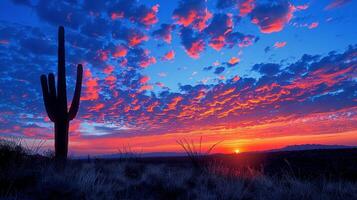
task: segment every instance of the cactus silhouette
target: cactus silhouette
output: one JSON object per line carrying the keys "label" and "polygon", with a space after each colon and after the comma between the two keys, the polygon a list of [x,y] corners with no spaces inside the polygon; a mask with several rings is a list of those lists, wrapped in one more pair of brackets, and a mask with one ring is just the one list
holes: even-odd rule
{"label": "cactus silhouette", "polygon": [[56,90],[55,77],[53,73],[49,73],[48,77],[45,75],[41,75],[41,83],[44,102],[45,108],[49,118],[55,125],[55,156],[56,160],[66,160],[68,151],[68,138],[69,122],[74,119],[77,113],[79,108],[81,89],[83,73],[83,68],[81,64],[78,64],[77,69],[77,77],[74,95],[69,111],[68,112],[67,105],[66,83],[65,62],[65,57],[64,28],[60,25],[58,32],[58,67],[57,88],[57,92]]}

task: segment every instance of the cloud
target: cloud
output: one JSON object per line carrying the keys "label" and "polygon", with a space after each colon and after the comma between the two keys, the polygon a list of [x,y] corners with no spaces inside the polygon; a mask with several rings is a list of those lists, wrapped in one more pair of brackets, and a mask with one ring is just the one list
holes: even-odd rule
{"label": "cloud", "polygon": [[240,16],[244,16],[250,13],[254,9],[255,5],[255,0],[239,0],[238,3],[239,10],[239,14]]}
{"label": "cloud", "polygon": [[309,29],[313,29],[318,27],[319,23],[318,22],[315,22],[311,23],[308,27]]}
{"label": "cloud", "polygon": [[154,37],[154,38],[163,40],[164,41],[169,44],[171,43],[172,39],[172,31],[174,30],[175,26],[170,24],[161,24],[160,28],[154,31],[152,34]]}
{"label": "cloud", "polygon": [[[347,116],[347,112],[357,106],[356,97],[356,61],[353,56],[357,51],[357,47],[352,46],[342,53],[331,53],[323,57],[305,55],[292,64],[266,63],[256,64],[252,68],[262,75],[258,78],[254,78],[234,76],[215,84],[205,85],[201,84],[180,86],[180,92],[173,92],[165,90],[156,95],[147,91],[152,89],[152,85],[148,85],[148,79],[133,72],[128,71],[118,74],[119,83],[131,86],[126,89],[106,90],[102,87],[99,92],[95,82],[102,81],[95,78],[93,72],[85,71],[84,88],[84,97],[91,96],[97,100],[93,102],[89,100],[83,101],[79,118],[99,123],[104,119],[116,125],[117,129],[113,132],[109,130],[106,137],[122,137],[129,136],[134,133],[138,135],[159,135],[167,133],[190,132],[200,129],[221,131],[223,126],[225,130],[277,123],[286,123],[290,120],[306,119],[314,114],[318,115],[316,119],[323,115],[327,117],[339,113],[339,117]],[[11,96],[5,93],[13,87],[6,87],[5,82],[0,82],[5,87],[0,92],[5,98],[0,100],[6,109]],[[39,117],[38,121],[42,120],[44,114],[42,109],[37,109],[31,112]],[[18,100],[24,101],[25,107],[19,110],[26,110],[31,103],[29,98]],[[12,119],[13,114],[2,115],[4,121]],[[6,128],[7,132],[16,129],[15,125],[10,125]],[[120,95],[115,98],[110,98],[116,90]],[[108,66],[107,73],[113,74],[113,69]],[[28,91],[32,84],[24,87],[24,91]],[[41,103],[35,103],[36,107],[42,107]],[[32,136],[33,131],[27,131],[28,135]],[[23,130],[20,122],[19,130]],[[4,134],[5,128],[0,134]]]}
{"label": "cloud", "polygon": [[239,9],[239,16],[243,17],[250,13],[254,8],[255,6],[255,0],[218,0],[216,6],[219,9],[233,8],[232,7]]}
{"label": "cloud", "polygon": [[158,22],[157,13],[159,8],[158,4],[154,5],[150,8],[142,4],[139,4],[137,0],[120,0],[114,3],[111,3],[108,12],[108,14],[112,20],[125,19],[129,20],[138,24],[141,25],[149,27],[157,23]]}
{"label": "cloud", "polygon": [[226,35],[232,32],[233,24],[232,16],[231,15],[223,14],[215,14],[209,26],[204,30],[210,37],[209,45],[214,49],[218,51],[222,49],[226,44]]}
{"label": "cloud", "polygon": [[125,46],[121,45],[117,45],[119,46],[116,46],[114,52],[113,50],[112,55],[114,58],[125,57],[127,55],[128,51],[128,50]]}
{"label": "cloud", "polygon": [[150,79],[150,77],[146,76],[144,76],[140,78],[139,82],[142,84],[146,84]]}
{"label": "cloud", "polygon": [[165,60],[173,60],[175,56],[175,51],[173,50],[171,50],[165,54],[162,59]]}
{"label": "cloud", "polygon": [[205,42],[202,37],[201,37],[198,35],[195,36],[193,30],[189,28],[183,28],[181,31],[181,40],[182,44],[184,47],[187,54],[191,57],[196,59],[199,58],[200,53],[205,49]]}
{"label": "cloud", "polygon": [[217,67],[214,72],[216,74],[221,74],[225,69],[225,67]]}
{"label": "cloud", "polygon": [[206,1],[204,0],[181,0],[178,7],[173,12],[173,19],[176,20],[176,23],[185,27],[187,27],[191,26],[196,29],[200,31],[202,31],[206,26],[207,21],[212,17],[212,14],[208,11]]}
{"label": "cloud", "polygon": [[276,42],[274,45],[275,48],[282,48],[286,46],[287,42],[283,41],[284,42]]}
{"label": "cloud", "polygon": [[325,8],[325,10],[330,10],[341,7],[342,6],[352,1],[353,0],[331,0],[331,1]]}
{"label": "cloud", "polygon": [[120,39],[126,42],[128,46],[133,47],[137,46],[148,40],[150,38],[146,35],[140,30],[135,28],[131,28],[123,27],[121,29],[117,29],[113,30],[112,36],[116,39]]}
{"label": "cloud", "polygon": [[264,75],[271,76],[276,75],[280,70],[280,65],[278,64],[271,63],[267,63],[265,64],[257,64],[252,67],[253,72],[254,71],[257,71]]}
{"label": "cloud", "polygon": [[242,47],[246,47],[251,45],[259,39],[252,35],[246,35],[239,32],[232,32],[233,28],[233,22],[232,15],[228,14],[215,14],[209,25],[201,32],[195,32],[195,30],[191,28],[182,28],[180,32],[181,37],[181,41],[188,55],[193,58],[199,58],[200,53],[205,49],[207,43],[211,47],[217,51],[219,51],[223,48],[232,48],[236,46]]}
{"label": "cloud", "polygon": [[268,3],[264,4],[258,4],[250,14],[251,19],[252,23],[257,25],[262,33],[270,33],[277,32],[281,31],[288,22],[292,19],[294,11],[295,11],[295,7],[287,1],[281,0],[283,1],[272,1]]}
{"label": "cloud", "polygon": [[[3,127],[0,131],[1,136],[14,135],[28,137],[53,138],[52,127],[44,121],[46,114],[43,108],[38,76],[42,73],[56,72],[56,25],[60,23],[66,24],[68,91],[73,91],[75,80],[75,64],[81,62],[84,66],[83,94],[78,120],[72,127],[73,139],[82,142],[84,138],[98,139],[119,137],[170,135],[174,137],[181,133],[194,134],[207,130],[209,134],[225,133],[230,131],[235,134],[246,134],[242,129],[247,128],[257,130],[261,126],[269,127],[273,124],[281,124],[266,132],[274,134],[291,122],[300,123],[304,120],[316,121],[325,118],[319,123],[321,132],[326,134],[334,126],[323,124],[329,122],[347,130],[356,130],[356,68],[356,46],[352,46],[340,53],[332,52],[326,55],[304,55],[293,62],[261,63],[252,66],[253,74],[241,76],[224,70],[239,63],[239,57],[226,57],[225,62],[217,62],[203,69],[219,75],[213,77],[197,77],[201,82],[190,85],[180,85],[178,90],[165,87],[164,83],[141,75],[142,68],[151,66],[165,53],[150,51],[146,48],[156,47],[155,40],[149,41],[151,37],[176,45],[172,35],[178,33],[183,47],[189,56],[199,59],[208,44],[218,49],[249,46],[258,40],[257,36],[241,33],[232,29],[240,27],[229,21],[237,21],[238,9],[233,16],[228,14],[231,10],[224,6],[220,13],[208,14],[207,1],[203,7],[200,1],[181,1],[177,9],[176,25],[164,24],[160,26],[155,19],[158,6],[146,6],[142,14],[135,16],[142,5],[135,1],[128,0],[113,4],[105,3],[93,7],[93,1],[81,1],[73,6],[69,1],[55,2],[40,1],[33,7],[40,20],[47,22],[50,28],[46,29],[0,22],[0,73],[0,97],[0,122]],[[290,4],[279,3],[268,3],[269,12],[262,8],[262,4],[256,3],[254,9],[245,16],[249,18],[257,17],[260,21],[257,25],[264,31],[277,31],[276,27],[284,27],[289,20]],[[189,15],[184,15],[185,10],[192,10],[187,4],[192,5],[198,16],[185,27]],[[171,71],[164,71],[159,76],[173,75]],[[102,29],[95,30],[96,25]],[[296,6],[296,10],[303,9]],[[111,7],[113,12],[107,11]],[[208,78],[214,81],[207,82]],[[179,54],[179,49],[174,50]]]}
{"label": "cloud", "polygon": [[230,58],[230,60],[228,62],[229,65],[233,66],[239,63],[240,61],[240,59],[236,57],[234,57]]}

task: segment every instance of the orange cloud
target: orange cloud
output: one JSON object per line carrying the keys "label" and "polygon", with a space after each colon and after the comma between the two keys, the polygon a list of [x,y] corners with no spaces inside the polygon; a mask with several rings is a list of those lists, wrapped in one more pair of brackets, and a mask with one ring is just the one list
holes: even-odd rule
{"label": "orange cloud", "polygon": [[99,90],[98,79],[92,77],[91,70],[90,72],[89,68],[85,68],[84,73],[84,84],[85,88],[83,96],[81,96],[81,100],[86,101],[93,101],[98,99],[99,97]]}
{"label": "orange cloud", "polygon": [[102,109],[103,109],[105,105],[103,103],[99,103],[89,108],[90,111],[94,111],[98,112]]}
{"label": "orange cloud", "polygon": [[236,57],[232,57],[228,62],[229,64],[234,65],[240,62],[240,59]]}

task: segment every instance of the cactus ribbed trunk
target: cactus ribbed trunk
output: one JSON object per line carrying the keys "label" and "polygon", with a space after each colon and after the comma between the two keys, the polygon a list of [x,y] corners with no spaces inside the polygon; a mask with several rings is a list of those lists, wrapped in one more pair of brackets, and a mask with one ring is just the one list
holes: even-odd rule
{"label": "cactus ribbed trunk", "polygon": [[68,140],[69,122],[74,119],[77,113],[79,108],[81,89],[82,80],[83,74],[83,68],[80,63],[77,67],[77,76],[75,90],[72,102],[69,112],[67,106],[66,81],[65,60],[65,47],[64,28],[59,26],[58,35],[58,63],[57,92],[56,89],[55,76],[51,72],[48,76],[44,75],[41,75],[41,83],[45,107],[49,118],[55,125],[55,156],[56,160],[63,161],[67,160],[68,148]]}
{"label": "cactus ribbed trunk", "polygon": [[55,157],[59,160],[66,160],[68,152],[68,135],[69,125],[69,121],[57,121],[59,122],[55,122]]}

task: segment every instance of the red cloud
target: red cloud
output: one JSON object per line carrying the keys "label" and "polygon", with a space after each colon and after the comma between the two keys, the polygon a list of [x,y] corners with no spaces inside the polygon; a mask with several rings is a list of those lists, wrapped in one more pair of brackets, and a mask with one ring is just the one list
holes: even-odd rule
{"label": "red cloud", "polygon": [[146,84],[150,79],[150,77],[146,76],[144,76],[140,78],[139,82],[142,84]]}
{"label": "red cloud", "polygon": [[151,10],[146,13],[143,17],[143,18],[140,19],[140,22],[145,25],[148,26],[152,25],[158,22],[157,16],[156,15],[158,11],[159,5],[157,4],[151,8]]}
{"label": "red cloud", "polygon": [[203,40],[202,39],[198,39],[200,40],[195,41],[190,44],[190,47],[185,49],[187,54],[191,57],[196,59],[199,58],[200,53],[204,50],[205,44]]}
{"label": "red cloud", "polygon": [[148,36],[144,35],[138,34],[135,32],[133,32],[129,37],[129,46],[134,47],[132,46],[136,46],[140,44],[144,41],[147,41],[149,39]]}
{"label": "red cloud", "polygon": [[240,16],[244,16],[248,14],[254,9],[255,5],[255,0],[240,0],[238,3],[239,10],[239,14]]}
{"label": "red cloud", "polygon": [[145,68],[152,64],[155,64],[156,62],[156,58],[152,56],[149,56],[150,53],[149,50],[145,50],[144,52],[145,56],[143,57],[141,61],[139,61],[139,66],[142,66],[140,67]]}
{"label": "red cloud", "polygon": [[112,56],[115,58],[121,57],[125,57],[126,56],[128,51],[127,48],[121,45],[120,45],[115,48],[115,52],[112,53]]}
{"label": "red cloud", "polygon": [[212,14],[208,11],[207,7],[206,2],[205,0],[187,0],[185,1],[181,1],[181,2],[178,8],[174,10],[173,17],[174,20],[176,20],[176,23],[185,27],[187,27],[191,25],[196,29],[200,31],[202,31],[206,26],[207,21],[212,17]]}
{"label": "red cloud", "polygon": [[165,60],[170,60],[174,59],[175,55],[175,51],[173,50],[171,50],[165,54],[162,59]]}

